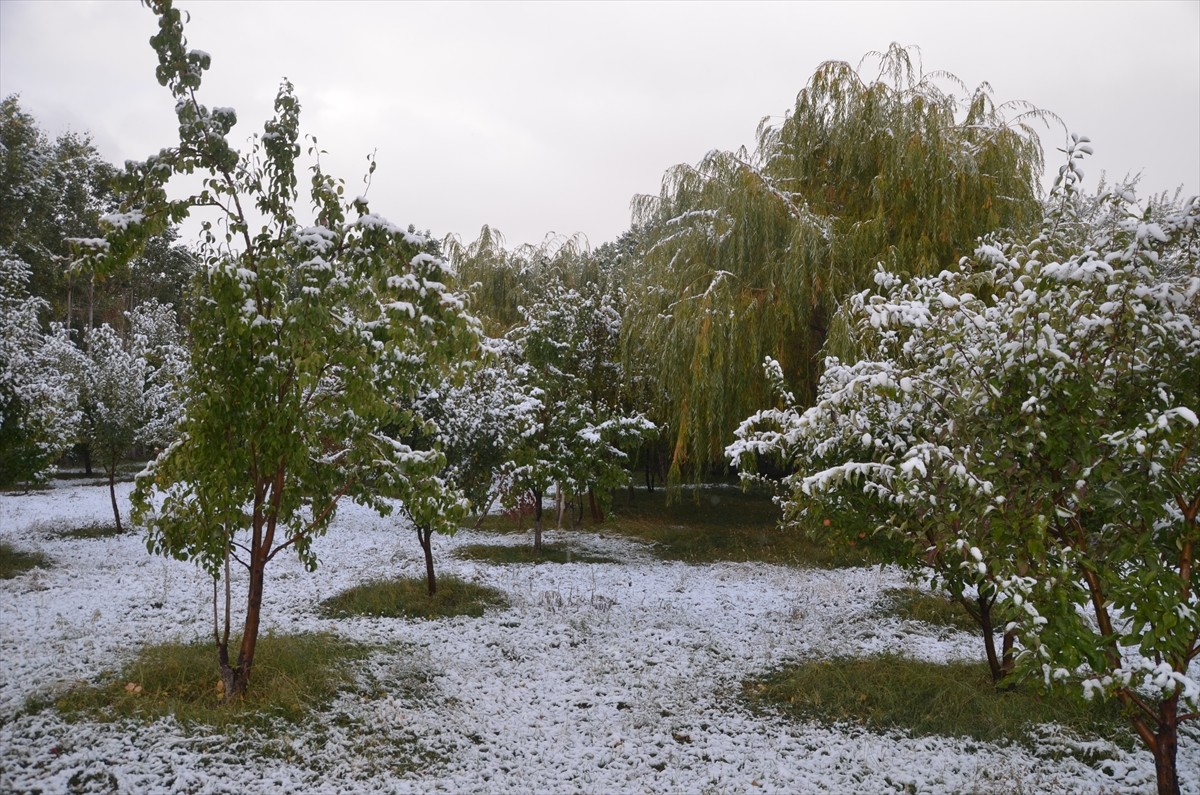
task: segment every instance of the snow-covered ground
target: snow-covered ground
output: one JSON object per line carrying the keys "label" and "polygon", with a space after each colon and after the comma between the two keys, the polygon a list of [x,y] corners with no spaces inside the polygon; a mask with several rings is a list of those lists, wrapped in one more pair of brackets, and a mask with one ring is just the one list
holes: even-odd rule
{"label": "snow-covered ground", "polygon": [[[1069,742],[1048,729],[1041,750],[792,723],[747,712],[737,698],[742,680],[794,657],[895,651],[932,660],[978,657],[978,642],[971,636],[886,618],[881,625],[872,607],[884,589],[904,583],[894,570],[806,571],[760,564],[689,565],[659,562],[632,541],[570,533],[571,543],[625,561],[619,564],[501,566],[457,560],[450,552],[463,543],[529,543],[524,538],[463,533],[435,541],[441,571],[478,579],[507,592],[513,606],[481,617],[428,622],[391,619],[328,620],[317,614],[319,601],[363,580],[422,572],[416,534],[397,518],[383,519],[354,505],[345,505],[329,535],[316,543],[322,566],[313,575],[283,555],[269,566],[264,628],[287,632],[321,629],[384,647],[363,665],[362,675],[382,685],[377,696],[345,695],[310,725],[289,733],[290,749],[242,762],[254,736],[229,745],[223,737],[183,730],[170,719],[146,724],[63,723],[52,710],[20,715],[26,696],[114,670],[147,642],[208,636],[211,582],[194,566],[148,555],[140,536],[74,541],[58,533],[111,515],[106,488],[69,484],[44,493],[0,496],[0,539],[50,555],[56,565],[0,583],[0,792],[245,793],[285,792],[658,793],[826,792],[843,793],[1149,793],[1155,789],[1151,755],[1102,746],[1091,765],[1064,751]],[[1200,793],[1200,743],[1185,738],[1178,753],[1185,793]],[[392,773],[416,746],[443,758],[417,775]]]}

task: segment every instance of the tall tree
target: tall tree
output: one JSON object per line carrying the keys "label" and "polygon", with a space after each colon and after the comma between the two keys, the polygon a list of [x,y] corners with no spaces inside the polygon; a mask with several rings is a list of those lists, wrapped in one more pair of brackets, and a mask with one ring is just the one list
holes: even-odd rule
{"label": "tall tree", "polygon": [[[399,495],[412,510],[436,504],[443,483],[427,475],[440,464],[440,452],[403,441],[421,420],[411,409],[418,385],[435,381],[441,364],[471,340],[462,300],[446,287],[443,260],[428,251],[429,239],[371,213],[364,198],[343,204],[344,185],[323,172],[314,140],[309,195],[316,218],[307,224],[298,217],[299,103],[285,80],[275,100],[275,115],[242,155],[225,139],[237,119],[233,110],[203,106],[196,95],[210,56],[187,47],[181,14],[169,0],[154,1],[160,31],[150,40],[159,57],[158,79],[175,97],[181,141],[142,163],[128,163],[124,183],[134,198],[111,220],[106,243],[94,252],[100,267],[112,267],[137,255],[148,238],[198,205],[216,208],[221,219],[205,225],[202,275],[193,323],[187,409],[178,441],[157,458],[134,491],[134,521],[148,528],[150,550],[199,563],[213,576],[214,638],[226,702],[246,691],[253,668],[264,599],[267,563],[291,548],[311,571],[318,565],[312,542],[328,529],[342,499],[353,499],[386,514],[391,505],[380,494]],[[247,572],[245,606],[238,647],[231,650],[231,567],[236,562]],[[164,186],[173,174],[197,172],[205,176],[201,193],[170,201]]]}
{"label": "tall tree", "polygon": [[75,439],[80,420],[77,387],[61,366],[62,357],[78,353],[64,329],[56,327],[48,334],[43,333],[38,315],[46,306],[46,302],[28,294],[29,266],[0,246],[0,487],[22,482],[38,482],[44,479],[56,459]]}
{"label": "tall tree", "polygon": [[[713,151],[696,166],[680,165],[668,171],[659,195],[635,199],[635,220],[645,228],[644,265],[635,281],[625,329],[627,350],[658,363],[664,400],[656,416],[673,432],[672,482],[718,461],[739,420],[771,399],[759,365],[768,354],[780,362],[787,383],[806,401],[813,397],[820,370],[819,358],[841,299],[864,286],[877,261],[896,262],[915,273],[943,267],[969,251],[979,235],[1001,227],[1019,227],[1035,220],[1042,158],[1039,142],[1025,119],[1043,114],[1021,103],[996,106],[986,83],[971,93],[952,75],[924,72],[911,50],[892,45],[885,53],[873,53],[856,69],[844,62],[828,62],[819,67],[780,126],[761,122],[754,151]],[[867,63],[878,64],[878,73],[864,77]]]}
{"label": "tall tree", "polygon": [[106,322],[123,334],[127,331],[125,313],[133,310],[141,301],[152,298],[181,307],[186,289],[195,270],[195,257],[177,242],[176,232],[169,226],[149,240],[140,257],[121,266],[95,272],[90,261],[79,262],[77,243],[92,241],[100,236],[104,217],[118,207],[113,182],[118,170],[101,158],[87,133],[66,132],[52,141],[32,115],[22,108],[18,95],[0,100],[0,246],[29,264],[29,292],[46,302],[40,311],[43,326],[54,320],[78,331],[80,339],[91,328]]}

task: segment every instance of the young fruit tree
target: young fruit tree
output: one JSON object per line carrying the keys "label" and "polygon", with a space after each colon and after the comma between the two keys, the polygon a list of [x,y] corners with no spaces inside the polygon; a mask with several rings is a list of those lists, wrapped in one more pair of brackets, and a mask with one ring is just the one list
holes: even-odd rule
{"label": "young fruit tree", "polygon": [[[147,528],[150,551],[198,562],[213,578],[214,635],[225,702],[241,696],[250,682],[264,601],[267,563],[290,549],[310,571],[318,567],[313,541],[328,529],[342,500],[351,499],[386,514],[392,506],[382,495],[400,495],[409,506],[437,505],[443,484],[427,474],[438,467],[441,453],[404,442],[421,420],[412,410],[416,385],[436,380],[440,366],[471,340],[463,301],[445,286],[442,260],[426,251],[426,238],[371,213],[364,198],[343,202],[344,185],[322,172],[314,140],[308,194],[315,218],[307,224],[298,215],[299,103],[285,80],[275,100],[275,116],[242,154],[225,140],[236,119],[233,110],[203,106],[196,95],[210,57],[187,47],[181,13],[167,0],[154,1],[160,31],[150,40],[159,58],[158,79],[176,98],[180,143],[141,163],[128,163],[124,182],[133,197],[118,219],[112,219],[101,258],[133,256],[147,235],[196,206],[217,211],[219,221],[205,223],[198,301],[193,311],[188,397],[178,439],[139,477],[134,494],[134,522]],[[236,647],[231,649],[232,566],[236,563],[246,571],[245,610]],[[180,201],[167,200],[165,184],[175,173],[203,173],[204,190]]]}
{"label": "young fruit tree", "polygon": [[1074,682],[1089,697],[1113,697],[1123,702],[1135,732],[1154,755],[1159,793],[1179,793],[1176,759],[1180,724],[1200,717],[1200,572],[1195,565],[1200,529],[1200,272],[1197,259],[1200,201],[1140,208],[1128,187],[1089,200],[1079,191],[1079,162],[1091,149],[1086,139],[1073,137],[1038,235],[987,241],[954,272],[907,280],[879,269],[875,288],[854,296],[848,306],[862,360],[852,365],[829,360],[814,407],[801,412],[793,399],[782,409],[760,412],[746,421],[729,453],[751,472],[761,456],[780,459],[795,469],[783,483],[782,505],[789,521],[812,511],[870,506],[883,520],[874,533],[900,543],[908,563],[925,562],[956,593],[1003,607],[1008,652],[1018,640],[1017,652],[999,663],[1039,677],[1048,688]]}
{"label": "young fruit tree", "polygon": [[542,498],[553,484],[561,498],[578,501],[575,510],[581,515],[584,494],[591,501],[594,520],[602,519],[602,503],[613,488],[629,480],[627,451],[655,432],[655,426],[641,414],[627,411],[619,400],[622,375],[618,352],[621,318],[611,295],[593,286],[577,289],[566,286],[560,279],[551,277],[541,287],[541,294],[529,307],[521,307],[523,322],[507,334],[519,361],[514,370],[526,399],[536,404],[532,429],[518,439],[501,469],[515,486],[509,498],[528,492],[534,500],[534,549],[542,549]]}

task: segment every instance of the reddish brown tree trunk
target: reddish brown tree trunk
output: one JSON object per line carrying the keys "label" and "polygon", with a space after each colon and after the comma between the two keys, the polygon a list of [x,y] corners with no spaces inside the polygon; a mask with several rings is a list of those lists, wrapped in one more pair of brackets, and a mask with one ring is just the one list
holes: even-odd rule
{"label": "reddish brown tree trunk", "polygon": [[[1178,692],[1173,697],[1159,702],[1156,720],[1157,726],[1153,726],[1143,718],[1135,718],[1133,727],[1154,756],[1158,795],[1181,795],[1176,762],[1178,742]],[[1128,692],[1120,692],[1120,698],[1127,707],[1133,708],[1134,696]]]}

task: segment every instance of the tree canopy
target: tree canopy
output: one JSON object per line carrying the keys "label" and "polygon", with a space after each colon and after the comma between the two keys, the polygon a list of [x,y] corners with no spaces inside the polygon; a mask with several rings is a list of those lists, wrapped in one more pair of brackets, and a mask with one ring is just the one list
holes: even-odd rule
{"label": "tree canopy", "polygon": [[[634,276],[625,334],[626,351],[657,363],[664,398],[655,417],[673,433],[672,481],[717,462],[739,420],[771,398],[759,364],[768,354],[780,362],[785,380],[807,401],[814,394],[823,350],[840,300],[862,286],[880,260],[918,274],[940,267],[970,251],[979,235],[1004,227],[1020,228],[1036,219],[1042,160],[1040,142],[1027,121],[1045,114],[1022,103],[996,104],[986,83],[972,92],[951,74],[924,72],[913,51],[893,45],[884,53],[872,53],[857,69],[844,62],[826,62],[815,72],[780,125],[761,122],[754,151],[712,151],[698,165],[677,165],[666,174],[660,194],[635,199],[635,219],[645,234],[644,261]],[[868,63],[878,64],[878,73],[864,76]]]}

